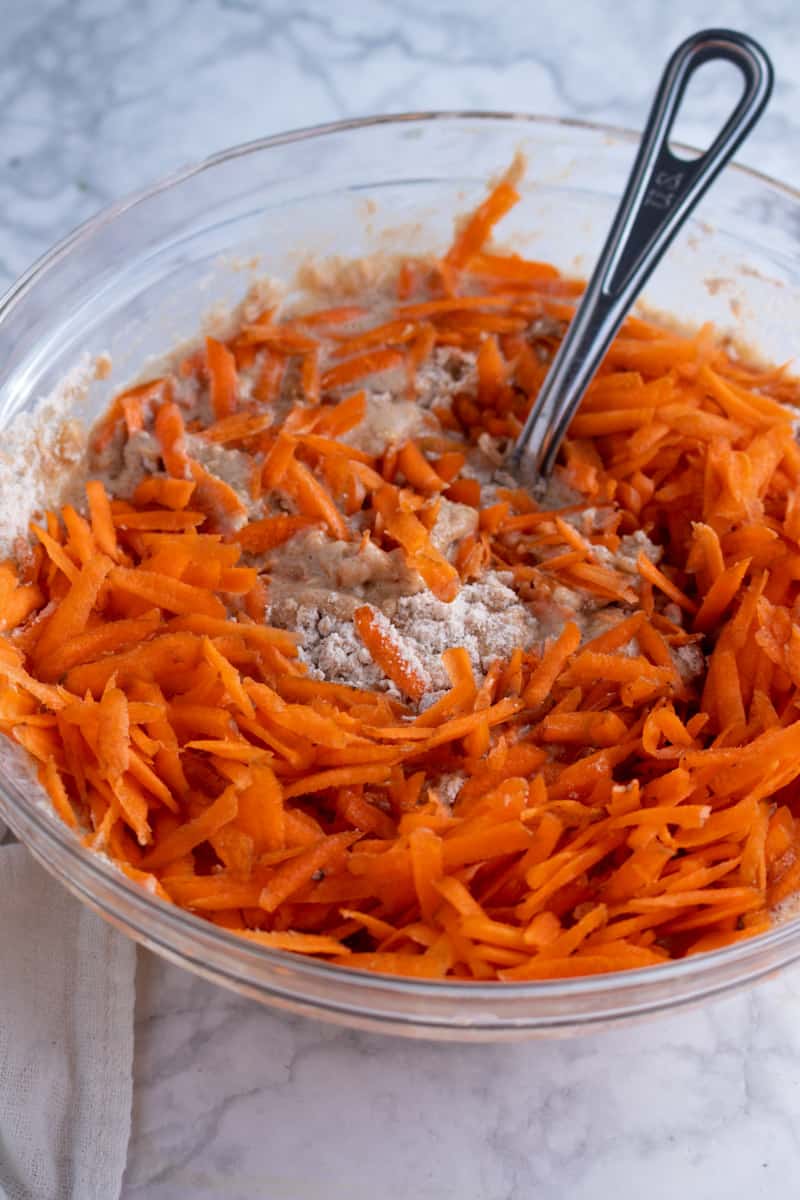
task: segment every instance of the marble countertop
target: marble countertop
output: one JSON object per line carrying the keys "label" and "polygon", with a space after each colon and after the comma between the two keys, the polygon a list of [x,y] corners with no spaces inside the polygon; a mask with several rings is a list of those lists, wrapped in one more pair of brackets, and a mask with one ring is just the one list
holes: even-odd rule
{"label": "marble countertop", "polygon": [[800,1160],[800,967],[737,997],[641,1025],[560,1041],[464,1046],[361,1034],[271,1012],[143,955],[139,956],[133,1125],[123,1200],[455,1200],[674,1200],[765,1200],[785,1192]]}
{"label": "marble countertop", "polygon": [[[263,1010],[140,952],[138,976],[134,1113],[123,1200],[253,1200],[364,1200],[461,1196],[462,1200],[602,1200],[688,1196],[702,1200],[757,1200],[784,1189],[800,1158],[800,967],[736,997],[638,1026],[569,1040],[498,1046],[436,1045],[358,1034]],[[778,81],[770,110],[742,153],[742,160],[800,186],[800,87],[795,76],[800,44],[800,13],[794,0],[595,4],[588,0],[509,0],[498,6],[478,0],[167,0],[28,0],[3,8],[0,284],[7,284],[50,244],[98,208],[177,166],[233,143],[316,122],[377,112],[460,107],[537,111],[641,127],[660,63],[680,38],[712,21],[755,33],[774,58]],[[681,132],[688,141],[709,138],[725,112],[720,98],[701,83]]]}

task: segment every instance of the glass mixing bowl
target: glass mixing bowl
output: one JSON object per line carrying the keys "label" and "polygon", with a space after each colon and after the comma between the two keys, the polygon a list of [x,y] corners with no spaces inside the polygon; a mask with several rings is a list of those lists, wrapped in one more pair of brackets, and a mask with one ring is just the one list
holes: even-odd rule
{"label": "glass mixing bowl", "polygon": [[[109,351],[115,364],[111,379],[93,385],[86,416],[96,415],[119,385],[141,370],[144,360],[195,334],[211,308],[236,303],[256,274],[288,279],[305,258],[443,248],[451,235],[453,218],[483,195],[488,178],[502,171],[520,149],[530,163],[521,202],[503,223],[500,240],[573,273],[587,273],[598,252],[634,155],[637,134],[583,123],[512,115],[438,113],[344,122],[258,141],[217,155],[96,216],[41,259],[0,301],[0,431],[49,392],[85,352]],[[262,1002],[360,1027],[455,1040],[483,1040],[569,1032],[693,1003],[753,981],[800,957],[800,921],[790,921],[763,936],[705,956],[609,976],[521,984],[432,982],[373,975],[260,948],[153,897],[126,879],[109,861],[89,851],[54,817],[21,752],[0,738],[0,815],[45,867],[76,895],[127,934],[171,960]],[[778,362],[791,356],[800,319],[800,194],[754,172],[733,167],[721,177],[650,283],[645,304],[690,324],[710,319],[753,352]]]}

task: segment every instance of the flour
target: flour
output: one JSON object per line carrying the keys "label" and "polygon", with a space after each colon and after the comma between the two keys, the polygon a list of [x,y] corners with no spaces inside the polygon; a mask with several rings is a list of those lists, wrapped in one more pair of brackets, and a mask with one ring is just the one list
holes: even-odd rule
{"label": "flour", "polygon": [[327,601],[323,595],[308,596],[298,599],[287,596],[273,603],[269,611],[270,624],[295,630],[300,636],[299,659],[305,663],[311,677],[362,689],[385,692],[394,698],[401,698],[396,686],[385,677],[356,633],[351,614],[347,615],[338,610],[332,593]]}
{"label": "flour", "polygon": [[697,678],[706,670],[706,660],[700,645],[692,642],[681,646],[670,647],[670,655],[674,664],[684,683],[688,683]]}
{"label": "flour", "polygon": [[449,409],[455,394],[475,397],[477,386],[476,354],[453,347],[443,347],[435,350],[427,361],[420,365],[416,373],[416,392],[417,404],[426,409],[433,407]]}
{"label": "flour", "polygon": [[467,449],[467,460],[462,472],[463,477],[476,480],[481,486],[481,506],[488,507],[500,501],[499,491],[503,489],[516,489],[519,485],[519,480],[505,469],[506,457],[511,446],[509,439],[494,437],[485,431],[478,436],[477,443]]}
{"label": "flour", "polygon": [[440,775],[433,785],[432,789],[440,801],[451,810],[467,777],[461,772],[450,772]]}
{"label": "flour", "polygon": [[90,454],[89,469],[92,476],[101,480],[109,494],[129,500],[145,475],[160,472],[160,447],[154,436],[146,430],[142,430],[128,437],[121,431],[113,437],[108,446],[99,454]]}
{"label": "flour", "polygon": [[56,508],[69,503],[81,505],[87,474],[85,427],[77,415],[86,401],[91,383],[107,374],[109,363],[106,355],[94,360],[86,353],[50,394],[38,404],[34,411],[20,414],[2,432],[2,449],[0,455],[0,558],[14,555],[18,540],[26,535],[31,518],[40,516],[46,508]]}
{"label": "flour", "polygon": [[477,444],[482,453],[495,470],[503,466],[505,460],[507,445],[507,439],[500,439],[484,431],[479,434]]}
{"label": "flour", "polygon": [[631,534],[624,535],[620,540],[620,546],[614,557],[613,562],[617,569],[632,575],[638,575],[638,557],[640,552],[653,563],[658,563],[664,554],[662,548],[654,543],[643,530],[638,530]]}
{"label": "flour", "polygon": [[389,390],[367,394],[365,414],[361,422],[340,439],[344,442],[373,456],[381,455],[390,444],[398,445],[427,433],[433,433],[439,431],[439,424],[414,401],[397,398]]}
{"label": "flour", "polygon": [[[441,602],[410,573],[404,578],[395,570],[381,580],[362,578],[357,582],[344,570],[349,581],[347,592],[331,586],[332,572],[342,567],[322,569],[328,588],[321,583],[319,559],[309,575],[273,573],[267,619],[276,626],[297,630],[302,636],[300,655],[313,677],[397,695],[397,690],[376,665],[354,630],[353,615],[359,604],[369,603],[379,624],[412,669],[425,682],[427,695],[423,699],[423,708],[451,686],[440,656],[448,649],[464,646],[479,680],[494,660],[507,660],[518,646],[527,649],[540,640],[539,623],[497,572],[489,571],[478,581],[465,584],[451,603]],[[309,535],[305,539],[303,560],[309,564]],[[275,568],[282,573],[287,569],[276,555]],[[404,585],[410,582],[414,589],[409,595]],[[376,554],[391,557],[373,546]],[[342,543],[327,543],[334,549]]]}
{"label": "flour", "polygon": [[407,569],[401,550],[385,551],[369,540],[363,543],[333,541],[322,531],[315,528],[296,536],[266,558],[265,564],[270,574],[269,596],[266,618],[271,625],[300,632],[302,640],[299,653],[313,677],[400,696],[396,688],[385,678],[356,633],[353,623],[355,609],[367,602],[379,612],[396,597],[424,589],[424,583],[418,575]]}
{"label": "flour", "polygon": [[428,592],[402,597],[386,605],[384,611],[404,644],[425,663],[433,689],[438,690],[449,688],[449,681],[441,661],[441,654],[451,647],[465,647],[476,674],[481,678],[495,659],[507,660],[517,647],[530,648],[539,638],[539,626],[525,605],[495,571],[487,571],[479,580],[464,584],[451,604],[442,602]]}
{"label": "flour", "polygon": [[452,558],[454,549],[462,539],[477,532],[479,523],[478,510],[464,504],[453,502],[441,497],[439,501],[439,509],[437,518],[430,532],[430,538],[432,545],[446,557]]}
{"label": "flour", "polygon": [[775,926],[782,925],[800,918],[800,894],[796,893],[790,895],[776,905],[772,910],[772,915]]}
{"label": "flour", "polygon": [[[566,483],[558,474],[553,474],[547,480],[546,485],[541,494],[537,494],[538,503],[542,509],[552,510],[564,508],[583,502],[583,497]],[[577,524],[580,518],[580,514],[565,514],[564,519],[571,523]]]}
{"label": "flour", "polygon": [[[498,477],[500,473],[498,469],[497,461],[494,456],[490,456],[480,444],[469,447],[466,451],[466,461],[461,473],[464,478],[476,480],[481,486],[483,498],[484,489],[499,485]],[[494,499],[482,501],[486,504],[492,503]]]}
{"label": "flour", "polygon": [[249,510],[252,506],[250,491],[250,484],[253,468],[253,458],[241,451],[211,442],[192,434],[186,434],[186,451],[190,458],[199,463],[209,472],[230,486],[244,506]]}
{"label": "flour", "polygon": [[292,287],[306,297],[313,297],[313,305],[341,303],[343,298],[349,302],[354,300],[371,311],[375,320],[381,320],[387,301],[396,287],[397,274],[403,259],[402,255],[374,253],[366,257],[356,259],[333,255],[321,259],[307,258],[298,266]]}

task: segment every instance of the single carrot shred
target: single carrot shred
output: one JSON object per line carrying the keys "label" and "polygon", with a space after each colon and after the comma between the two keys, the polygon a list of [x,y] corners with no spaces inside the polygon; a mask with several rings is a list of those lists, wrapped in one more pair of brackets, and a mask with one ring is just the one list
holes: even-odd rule
{"label": "single carrot shred", "polygon": [[358,608],[354,614],[354,624],[356,631],[372,657],[387,677],[393,681],[406,696],[415,701],[420,701],[426,686],[425,679],[404,658],[401,650],[388,631],[383,628],[386,619],[379,620],[374,610],[366,605]]}
{"label": "single carrot shred", "polygon": [[224,344],[211,337],[206,337],[207,364],[210,380],[210,396],[212,409],[218,421],[230,416],[236,407],[237,399],[237,370],[235,356]]}
{"label": "single carrot shred", "polygon": [[445,258],[445,263],[454,268],[462,268],[468,265],[470,261],[483,247],[493,226],[508,212],[519,199],[519,194],[509,180],[502,180],[492,190],[487,198],[474,212],[457,235]]}

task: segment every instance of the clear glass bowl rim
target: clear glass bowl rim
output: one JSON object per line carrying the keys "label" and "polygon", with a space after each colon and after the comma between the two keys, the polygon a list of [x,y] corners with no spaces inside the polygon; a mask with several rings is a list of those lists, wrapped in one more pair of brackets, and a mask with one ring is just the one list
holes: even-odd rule
{"label": "clear glass bowl rim", "polygon": [[[344,1003],[303,996],[302,979],[351,985],[355,993],[365,992],[365,1018],[375,1022],[469,1029],[469,1013],[516,999],[532,1002],[529,1017],[479,1019],[474,1030],[592,1025],[592,1015],[570,1011],[569,1000],[594,996],[617,1002],[601,1009],[595,1020],[608,1021],[690,1002],[732,989],[773,971],[800,957],[800,921],[794,920],[735,945],[657,966],[593,976],[519,983],[424,980],[361,971],[255,945],[180,908],[159,900],[128,879],[111,863],[75,844],[74,835],[54,817],[33,802],[21,816],[51,848],[79,864],[79,869],[128,910],[118,916],[125,927],[174,960],[183,961],[186,943],[213,951],[206,972],[196,958],[184,964],[228,983],[321,1011],[358,1015],[358,1002]],[[0,323],[63,257],[79,249],[82,242],[138,204],[225,162],[273,147],[378,126],[462,121],[517,122],[535,127],[572,129],[637,144],[641,134],[629,128],[571,118],[492,110],[434,110],[370,116],[308,126],[238,144],[177,170],[105,208],[75,228],[38,259],[0,296]],[[382,992],[419,1000],[454,1001],[462,1008],[457,1019],[425,1014],[423,1009],[407,1014],[376,1012],[369,1002]],[[800,190],[754,169],[734,162],[725,169],[780,192],[800,206]],[[70,888],[114,921],[115,910],[75,879]],[[564,1015],[536,1020],[536,999],[565,1002]],[[0,781],[13,832],[20,834],[13,815],[19,804],[6,793]],[[269,965],[280,973],[273,984],[260,974]],[[46,852],[38,845],[33,852],[47,867]],[[699,149],[682,143],[672,144],[695,155]],[[721,969],[721,978],[712,979],[716,969]],[[227,956],[231,970],[221,964]]]}

